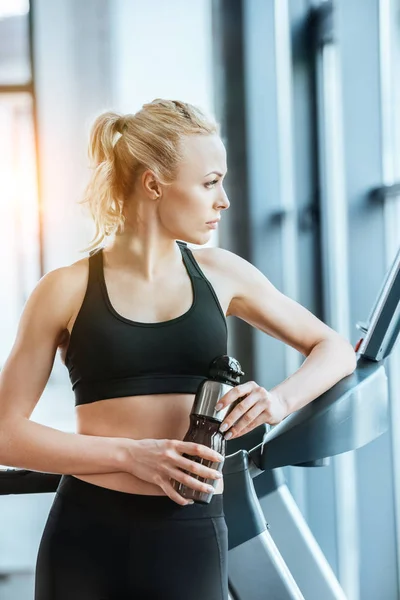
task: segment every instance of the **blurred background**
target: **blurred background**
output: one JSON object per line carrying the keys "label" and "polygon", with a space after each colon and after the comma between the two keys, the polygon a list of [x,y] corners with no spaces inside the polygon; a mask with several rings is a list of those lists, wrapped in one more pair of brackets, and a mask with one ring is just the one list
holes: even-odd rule
{"label": "blurred background", "polygon": [[[107,109],[130,113],[157,97],[186,100],[215,115],[220,122],[227,150],[229,171],[225,183],[231,206],[209,244],[228,248],[256,265],[281,291],[298,301],[356,345],[361,335],[355,324],[365,320],[400,244],[400,0],[30,0],[0,0],[0,370],[11,349],[24,303],[40,277],[49,271],[79,260],[94,231],[91,220],[79,204],[89,174],[87,154],[88,131],[96,115]],[[390,386],[390,430],[362,449],[333,458],[329,466],[321,468],[286,467],[285,474],[292,494],[350,600],[397,600],[400,596],[400,356],[398,347],[387,364]],[[38,546],[53,494],[0,497],[0,600],[33,599],[33,577]],[[238,358],[247,376],[268,389],[279,383],[302,364],[301,354],[234,317],[229,317],[229,353]],[[31,419],[67,431],[75,431],[73,398],[67,371],[57,355],[52,374]]]}

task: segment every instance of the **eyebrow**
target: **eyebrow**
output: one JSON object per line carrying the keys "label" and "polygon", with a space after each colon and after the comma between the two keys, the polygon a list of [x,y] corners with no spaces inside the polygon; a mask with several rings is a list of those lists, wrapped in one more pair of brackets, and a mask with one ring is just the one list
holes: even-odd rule
{"label": "eyebrow", "polygon": [[206,177],[211,174],[213,173],[217,174],[217,175],[222,177],[223,175],[223,174],[217,171],[213,171],[209,173],[204,176]]}

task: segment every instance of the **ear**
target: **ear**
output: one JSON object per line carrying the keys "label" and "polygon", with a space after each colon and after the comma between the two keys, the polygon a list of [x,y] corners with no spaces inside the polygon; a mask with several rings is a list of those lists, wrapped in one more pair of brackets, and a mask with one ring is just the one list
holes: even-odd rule
{"label": "ear", "polygon": [[160,184],[154,174],[150,169],[146,169],[143,173],[141,177],[141,181],[143,188],[145,192],[148,197],[154,200],[160,198],[162,194],[162,189]]}

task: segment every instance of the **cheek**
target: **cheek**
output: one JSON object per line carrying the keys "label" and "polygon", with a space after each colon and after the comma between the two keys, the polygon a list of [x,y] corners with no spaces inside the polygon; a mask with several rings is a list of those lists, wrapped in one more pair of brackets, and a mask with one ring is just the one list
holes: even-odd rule
{"label": "cheek", "polygon": [[173,193],[171,190],[165,200],[165,202],[160,204],[160,216],[164,224],[168,226],[175,225],[185,226],[192,220],[198,220],[198,218],[202,216],[202,212],[205,212],[206,202],[205,194],[202,194],[201,190],[194,190],[189,193],[175,190]]}

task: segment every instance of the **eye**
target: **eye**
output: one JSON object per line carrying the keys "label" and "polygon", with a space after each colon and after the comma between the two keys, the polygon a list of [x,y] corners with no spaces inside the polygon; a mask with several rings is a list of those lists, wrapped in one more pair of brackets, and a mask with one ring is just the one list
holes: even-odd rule
{"label": "eye", "polygon": [[217,183],[218,183],[219,180],[217,179],[214,180],[210,182],[208,182],[204,185],[207,187],[215,185]]}

